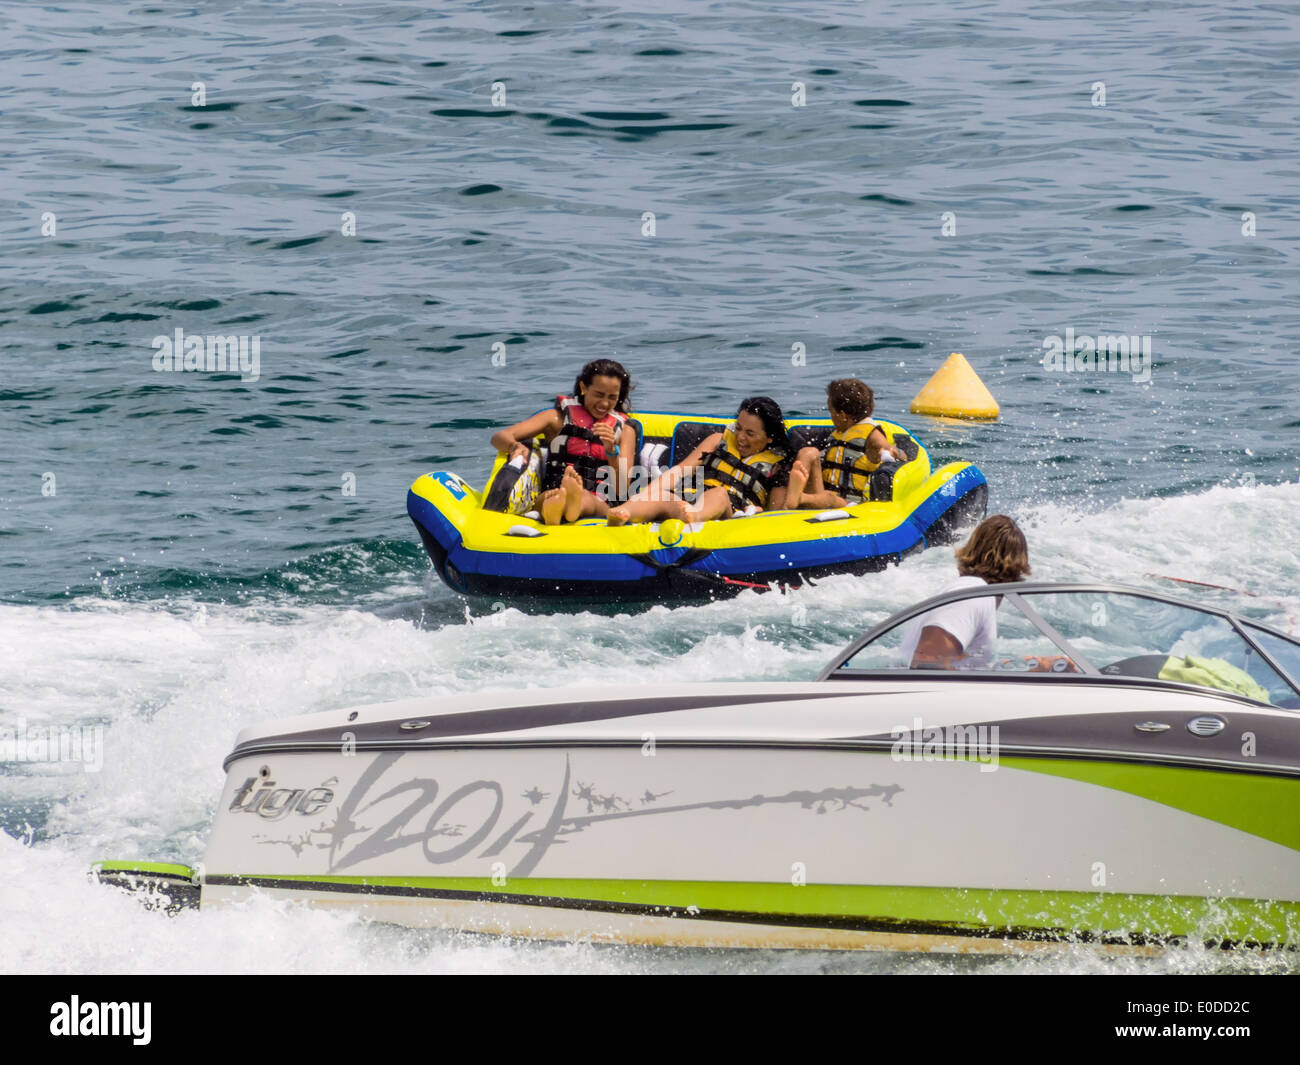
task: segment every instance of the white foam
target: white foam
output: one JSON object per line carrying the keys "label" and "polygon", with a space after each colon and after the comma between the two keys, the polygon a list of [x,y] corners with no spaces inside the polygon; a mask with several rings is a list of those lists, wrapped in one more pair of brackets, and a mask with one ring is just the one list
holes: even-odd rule
{"label": "white foam", "polygon": [[[38,830],[34,847],[0,836],[0,910],[8,927],[0,940],[0,971],[159,971],[184,956],[188,967],[204,971],[253,971],[271,942],[285,971],[439,971],[691,968],[694,957],[570,948],[536,949],[371,928],[345,918],[258,899],[244,911],[160,917],[119,894],[85,883],[85,869],[104,858],[198,861],[223,778],[220,764],[241,727],[263,720],[420,694],[569,684],[637,688],[672,681],[811,678],[853,635],[945,585],[956,574],[950,548],[926,552],[876,575],[832,578],[790,594],[746,592],[726,602],[650,609],[611,617],[591,612],[542,616],[474,606],[470,622],[429,629],[340,607],[192,606],[85,600],[63,607],[0,605],[0,720],[105,726],[103,771],[28,765],[0,769],[0,806],[13,833],[28,819]],[[1300,564],[1293,547],[1300,513],[1300,485],[1215,488],[1201,494],[1115,504],[1100,510],[1056,502],[1016,515],[1027,532],[1036,580],[1117,580],[1229,606],[1286,630],[1300,615]],[[1149,574],[1203,581],[1237,592],[1180,585]],[[792,962],[747,957],[743,966],[784,967]]]}

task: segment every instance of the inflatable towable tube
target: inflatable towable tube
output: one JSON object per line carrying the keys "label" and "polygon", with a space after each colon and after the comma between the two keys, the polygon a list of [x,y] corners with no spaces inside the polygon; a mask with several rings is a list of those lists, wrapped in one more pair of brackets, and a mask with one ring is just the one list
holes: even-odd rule
{"label": "inflatable towable tube", "polygon": [[[869,500],[837,511],[787,510],[688,525],[676,520],[611,527],[601,517],[548,527],[530,509],[542,477],[540,448],[525,465],[508,465],[500,454],[481,494],[451,471],[421,476],[408,490],[407,509],[441,579],[457,593],[505,600],[573,598],[605,602],[717,597],[752,587],[799,584],[810,578],[878,571],[923,548],[955,542],[957,532],[984,517],[988,484],[978,467],[954,462],[932,471],[928,453],[901,425],[877,420],[892,441],[911,457],[904,463],[887,462],[872,476]],[[681,460],[706,436],[734,422],[732,418],[639,411],[632,417],[642,468],[654,473]],[[831,430],[830,420],[791,418],[785,423],[795,443],[822,445]]]}

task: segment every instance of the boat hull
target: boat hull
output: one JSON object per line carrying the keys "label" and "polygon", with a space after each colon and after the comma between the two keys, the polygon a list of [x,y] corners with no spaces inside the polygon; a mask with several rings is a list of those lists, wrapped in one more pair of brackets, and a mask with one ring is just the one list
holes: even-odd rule
{"label": "boat hull", "polygon": [[636,743],[461,746],[348,754],[260,752],[234,760],[204,863],[203,905],[221,904],[264,890],[401,924],[548,938],[682,945],[943,950],[1034,949],[1036,944],[1087,941],[1123,949],[1142,949],[1172,940],[1293,945],[1300,925],[1300,854],[1295,825],[1281,821],[1215,820],[1169,803],[1170,795],[1213,795],[1225,810],[1296,810],[1300,781],[1183,766],[1132,766],[1087,759],[1005,758],[999,761],[902,759],[885,749],[659,742],[647,733]]}

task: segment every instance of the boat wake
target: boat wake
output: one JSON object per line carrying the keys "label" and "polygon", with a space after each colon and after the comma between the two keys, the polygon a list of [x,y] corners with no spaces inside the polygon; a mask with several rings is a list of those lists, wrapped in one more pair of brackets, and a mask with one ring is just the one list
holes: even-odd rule
{"label": "boat wake", "polygon": [[[557,686],[622,686],[635,690],[694,680],[810,680],[847,639],[951,580],[952,556],[947,549],[925,553],[876,575],[834,577],[790,594],[746,592],[726,602],[575,614],[529,614],[509,606],[449,599],[421,567],[389,581],[389,601],[355,608],[291,597],[253,604],[170,598],[160,602],[81,596],[59,606],[0,605],[0,640],[8,667],[0,679],[0,726],[102,728],[102,766],[11,760],[0,767],[0,908],[13,932],[0,946],[0,966],[7,971],[159,971],[183,954],[210,971],[246,971],[273,937],[287,971],[317,971],[343,964],[357,971],[479,971],[505,968],[541,971],[713,971],[719,961],[703,952],[572,946],[508,946],[482,938],[361,925],[354,918],[257,897],[234,914],[189,913],[167,920],[86,881],[85,869],[104,856],[198,862],[223,779],[221,761],[239,730],[255,722],[414,696]],[[1063,501],[1013,513],[1028,535],[1035,580],[1115,580],[1236,610],[1286,632],[1300,619],[1300,562],[1288,548],[1300,515],[1300,484],[1212,487],[1200,494],[1084,508]],[[1296,962],[1222,955],[1189,946],[1158,959],[1095,960],[1084,950],[1016,961],[930,958],[887,962],[816,954],[801,960],[764,953],[730,952],[739,971],[806,966],[809,971],[943,971],[973,968],[1014,971],[1270,971]],[[1181,585],[1169,577],[1218,587]]]}

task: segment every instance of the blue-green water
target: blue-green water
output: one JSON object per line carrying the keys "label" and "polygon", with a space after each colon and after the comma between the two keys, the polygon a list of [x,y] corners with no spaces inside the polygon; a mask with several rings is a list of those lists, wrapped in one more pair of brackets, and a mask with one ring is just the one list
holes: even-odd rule
{"label": "blue-green water", "polygon": [[[215,969],[277,928],[287,969],[691,968],[712,964],[683,956],[532,950],[397,935],[268,907],[247,923],[159,923],[73,881],[100,856],[198,858],[235,731],[252,721],[410,694],[556,683],[811,676],[850,635],[948,580],[952,560],[936,551],[876,578],[834,580],[800,594],[569,620],[456,601],[433,577],[404,511],[405,486],[432,467],[483,480],[491,431],[548,404],[590,357],[615,356],[632,370],[640,408],[726,413],[743,394],[770,393],[792,413],[820,413],[826,380],[861,375],[876,388],[879,414],[907,422],[941,460],[971,459],[990,479],[990,507],[1021,519],[1041,578],[1101,577],[1166,588],[1171,575],[1234,588],[1198,592],[1289,629],[1300,614],[1297,308],[1300,160],[1296,137],[1300,18],[1292,9],[1182,5],[842,2],[814,4],[292,4],[12,5],[0,11],[0,447],[0,716],[107,726],[105,768],[95,775],[3,766],[0,825],[35,842],[0,846],[0,910],[31,931],[0,943],[0,969],[121,968],[120,924],[141,942],[141,969],[187,951]],[[951,350],[965,353],[1003,407],[996,425],[942,425],[905,414],[910,399]],[[260,337],[257,374],[155,371],[153,339],[183,333]],[[1067,333],[1150,337],[1150,373],[1049,370],[1043,341]],[[747,955],[725,964],[760,972],[789,963]]]}

